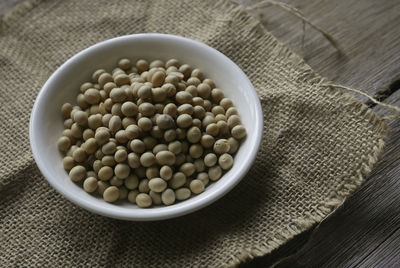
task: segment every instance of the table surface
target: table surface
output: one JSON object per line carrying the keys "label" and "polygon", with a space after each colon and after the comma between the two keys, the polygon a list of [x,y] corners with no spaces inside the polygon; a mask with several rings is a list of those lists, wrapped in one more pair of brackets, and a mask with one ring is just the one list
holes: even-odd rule
{"label": "table surface", "polygon": [[[352,87],[374,96],[385,103],[400,105],[400,56],[400,0],[360,0],[356,1],[340,0],[285,0],[285,2],[299,9],[307,18],[330,34],[338,41],[345,55],[340,56],[321,34],[307,26],[304,47],[301,46],[302,34],[302,22],[294,16],[275,6],[261,8],[251,12],[271,32],[282,42],[304,58],[313,69],[335,83]],[[389,122],[392,132],[388,140],[385,154],[365,183],[335,213],[313,229],[300,235],[266,257],[257,258],[240,266],[245,267],[298,267],[400,267],[400,131],[400,118]],[[1,0],[0,5],[0,16],[1,16],[23,0]],[[378,113],[388,113],[382,107],[372,105],[365,97],[356,96],[368,104]],[[248,6],[259,2],[259,0],[240,0],[242,4]]]}

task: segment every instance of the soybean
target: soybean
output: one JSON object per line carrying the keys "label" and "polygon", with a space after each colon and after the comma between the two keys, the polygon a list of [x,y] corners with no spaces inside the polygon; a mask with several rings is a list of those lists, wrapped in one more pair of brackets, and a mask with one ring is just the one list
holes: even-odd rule
{"label": "soybean", "polygon": [[119,189],[115,186],[111,186],[107,188],[106,188],[103,194],[103,197],[105,201],[110,202],[115,202],[119,197]]}
{"label": "soybean", "polygon": [[202,193],[204,190],[205,185],[204,185],[202,181],[195,179],[190,182],[190,188],[193,193],[198,194]]}
{"label": "soybean", "polygon": [[189,198],[191,194],[191,190],[187,188],[180,188],[176,190],[175,191],[175,195],[177,200],[181,200],[179,201],[185,200]]}
{"label": "soybean", "polygon": [[86,170],[85,167],[81,166],[82,165],[77,165],[70,170],[69,175],[70,179],[75,182],[78,182],[85,178],[86,174]]}
{"label": "soybean", "polygon": [[161,199],[163,203],[163,204],[168,205],[172,205],[175,201],[175,192],[171,189],[166,189],[161,195]]}
{"label": "soybean", "polygon": [[90,193],[94,192],[97,188],[98,184],[97,183],[97,179],[93,177],[90,177],[86,178],[83,184],[83,187],[86,192]]}

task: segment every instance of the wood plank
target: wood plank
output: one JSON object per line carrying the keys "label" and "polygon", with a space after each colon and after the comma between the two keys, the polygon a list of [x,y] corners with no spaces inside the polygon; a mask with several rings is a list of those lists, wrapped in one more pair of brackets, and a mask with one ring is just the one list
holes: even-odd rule
{"label": "wood plank", "polygon": [[[309,65],[320,74],[337,83],[353,87],[372,94],[394,78],[400,76],[400,32],[397,26],[400,25],[400,2],[395,0],[380,1],[372,0],[349,1],[343,0],[332,1],[328,0],[286,0],[282,1],[298,8],[307,18],[330,34],[338,41],[347,57],[338,57],[335,49],[326,41],[322,35],[309,27],[306,31],[304,52],[301,48],[302,24],[298,18],[276,7],[267,7],[251,13],[259,17],[265,27],[281,41],[294,51],[303,56]],[[260,2],[260,0],[241,0],[247,7],[252,3]]]}
{"label": "wood plank", "polygon": [[400,256],[400,227],[372,253],[370,254],[369,258],[366,259],[359,263],[358,267],[376,267],[380,266],[385,267],[400,267],[400,260],[398,256]]}

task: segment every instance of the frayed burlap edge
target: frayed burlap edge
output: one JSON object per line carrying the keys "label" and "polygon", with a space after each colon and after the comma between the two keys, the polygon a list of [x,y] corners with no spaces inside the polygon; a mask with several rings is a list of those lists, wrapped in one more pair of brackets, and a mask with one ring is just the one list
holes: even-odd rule
{"label": "frayed burlap edge", "polygon": [[244,28],[248,29],[250,34],[259,39],[263,40],[263,42],[273,48],[273,52],[277,55],[288,58],[297,69],[301,70],[301,82],[306,83],[320,91],[320,95],[336,98],[338,102],[344,103],[349,112],[355,113],[362,118],[368,120],[375,130],[382,134],[378,142],[378,146],[373,147],[373,153],[365,157],[360,164],[360,168],[354,172],[352,176],[343,180],[343,182],[330,197],[322,202],[301,218],[293,219],[291,224],[283,228],[283,232],[275,235],[275,237],[263,243],[265,245],[252,248],[241,249],[237,254],[233,256],[229,266],[236,266],[245,261],[268,254],[289,240],[310,228],[316,224],[322,222],[335,212],[354,191],[361,186],[365,179],[370,173],[384,151],[385,147],[385,139],[389,134],[389,129],[386,123],[369,108],[364,104],[334,85],[318,74],[297,55],[270,34],[266,34],[266,30],[259,21],[250,16],[244,7],[232,3],[226,0],[223,0],[219,3],[227,9],[226,16],[226,21],[233,20]]}
{"label": "frayed burlap edge", "polygon": [[[274,54],[288,58],[297,69],[301,70],[300,81],[307,84],[320,91],[323,96],[328,95],[337,99],[338,102],[344,103],[349,112],[355,113],[362,118],[369,121],[373,128],[381,134],[378,145],[373,148],[373,153],[365,157],[360,163],[360,167],[351,177],[344,179],[342,183],[331,196],[322,202],[301,218],[293,219],[289,225],[283,227],[283,231],[267,241],[264,242],[262,246],[257,246],[250,248],[238,249],[236,254],[232,255],[228,266],[234,267],[245,261],[268,254],[291,239],[315,225],[322,222],[335,212],[354,191],[362,185],[366,178],[371,172],[373,168],[384,152],[385,144],[385,140],[389,134],[389,129],[386,123],[369,108],[367,106],[329,82],[318,74],[297,55],[276,39],[273,35],[269,34],[259,21],[249,15],[244,7],[232,2],[229,0],[218,0],[215,4],[215,8],[222,8],[226,10],[223,16],[217,20],[227,23],[227,27],[233,21],[244,28],[248,30],[249,34],[261,40],[272,48]],[[14,22],[24,16],[30,11],[43,2],[48,0],[27,0],[17,6],[2,18],[0,32],[1,34]],[[264,97],[259,91],[260,97]]]}

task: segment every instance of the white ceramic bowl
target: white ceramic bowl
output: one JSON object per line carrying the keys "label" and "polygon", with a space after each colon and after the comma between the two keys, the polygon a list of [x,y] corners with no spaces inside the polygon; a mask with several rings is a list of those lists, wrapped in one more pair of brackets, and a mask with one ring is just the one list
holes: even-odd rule
{"label": "white ceramic bowl", "polygon": [[[94,45],[73,56],[52,74],[39,93],[35,102],[30,119],[30,141],[33,154],[39,168],[50,184],[61,194],[74,203],[92,212],[119,219],[140,221],[165,219],[180,216],[197,210],[219,199],[234,187],[248,171],[254,160],[259,147],[262,135],[263,123],[261,105],[256,92],[248,78],[235,63],[218,51],[200,42],[178,36],[162,34],[136,34],[114,38]],[[144,209],[128,203],[112,204],[105,202],[102,198],[86,193],[81,187],[70,180],[62,165],[62,154],[57,150],[56,142],[63,130],[63,122],[60,111],[61,105],[66,102],[74,103],[81,84],[89,80],[93,71],[100,68],[104,68],[110,71],[119,59],[125,57],[135,60],[143,58],[150,60],[176,58],[185,63],[202,70],[206,77],[213,79],[218,87],[222,89],[226,96],[232,99],[247,130],[248,135],[234,158],[234,165],[220,180],[209,185],[203,193],[173,205]]]}

